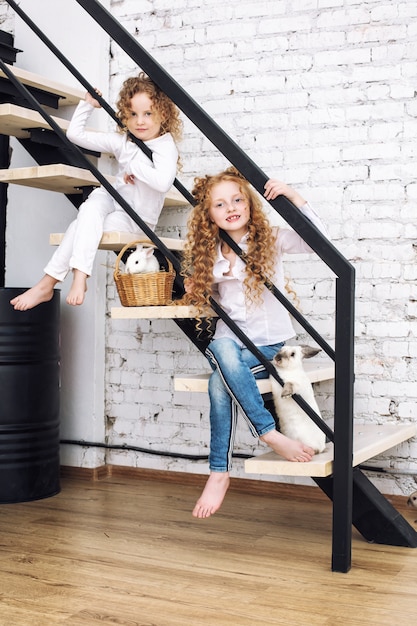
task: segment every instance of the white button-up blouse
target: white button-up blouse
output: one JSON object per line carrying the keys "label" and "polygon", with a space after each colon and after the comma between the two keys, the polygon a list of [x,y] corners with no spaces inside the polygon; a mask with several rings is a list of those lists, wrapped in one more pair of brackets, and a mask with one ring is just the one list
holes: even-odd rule
{"label": "white button-up blouse", "polygon": [[[254,344],[260,346],[271,345],[288,340],[295,334],[288,311],[284,307],[266,287],[262,295],[264,300],[257,304],[247,304],[245,296],[245,288],[243,284],[245,276],[245,264],[240,257],[237,257],[230,276],[225,275],[230,271],[230,263],[223,255],[219,244],[218,255],[213,268],[214,288],[213,296],[228,315],[240,328]],[[285,281],[282,257],[283,253],[309,253],[313,251],[294,230],[286,228],[279,228],[276,240],[276,244],[278,253],[273,283],[283,292],[285,288]],[[308,202],[299,210],[325,235],[326,229],[320,218]],[[243,345],[233,332],[222,319],[217,321],[214,339],[229,337],[234,339],[239,345]],[[246,234],[239,244],[243,250],[247,250]]]}

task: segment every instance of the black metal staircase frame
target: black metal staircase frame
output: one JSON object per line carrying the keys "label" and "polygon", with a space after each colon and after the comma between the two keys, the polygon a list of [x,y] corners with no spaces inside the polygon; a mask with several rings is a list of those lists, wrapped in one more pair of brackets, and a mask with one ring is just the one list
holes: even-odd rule
{"label": "black metal staircase frame", "polygon": [[[370,541],[417,548],[417,534],[372,484],[361,471],[352,467],[353,449],[354,319],[355,272],[353,267],[306,217],[297,211],[285,197],[279,196],[271,205],[308,244],[336,275],[335,351],[331,349],[323,339],[303,319],[303,325],[335,362],[334,432],[325,425],[300,396],[294,398],[334,443],[333,475],[326,479],[315,479],[316,484],[333,500],[332,571],[347,572],[351,566],[352,523]],[[76,0],[138,66],[143,69],[197,127],[245,177],[259,193],[263,194],[264,185],[268,178],[265,174],[152,57],[111,15],[97,0]],[[170,259],[178,272],[180,267],[178,259],[137,215],[100,172],[66,136],[50,116],[44,111],[31,93],[16,79],[11,71],[0,60],[0,66],[19,92],[42,116],[72,152],[92,173],[166,257]],[[260,360],[272,376],[282,383],[274,368],[216,303],[212,299],[211,306],[242,341]],[[43,34],[13,0],[6,1],[43,39]],[[73,73],[89,92],[96,93],[74,67]],[[288,300],[273,287],[269,287],[288,309],[292,309]],[[50,48],[68,67],[69,63],[52,43]],[[190,201],[191,195],[176,181],[175,186]],[[113,113],[105,101],[99,103],[113,118]],[[235,245],[236,253],[241,254],[240,247]],[[189,327],[187,322],[185,332],[189,335]]]}

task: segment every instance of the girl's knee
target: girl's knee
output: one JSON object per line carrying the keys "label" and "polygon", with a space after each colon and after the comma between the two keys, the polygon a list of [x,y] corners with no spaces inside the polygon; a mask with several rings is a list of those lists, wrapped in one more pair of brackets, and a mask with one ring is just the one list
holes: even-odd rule
{"label": "girl's knee", "polygon": [[221,339],[213,340],[209,345],[206,351],[206,355],[213,365],[219,364],[221,368],[226,367],[233,367],[241,361],[241,349],[236,342],[228,338],[223,338]]}
{"label": "girl's knee", "polygon": [[217,369],[210,375],[208,383],[208,390],[210,396],[216,395],[225,391],[224,385],[221,377]]}

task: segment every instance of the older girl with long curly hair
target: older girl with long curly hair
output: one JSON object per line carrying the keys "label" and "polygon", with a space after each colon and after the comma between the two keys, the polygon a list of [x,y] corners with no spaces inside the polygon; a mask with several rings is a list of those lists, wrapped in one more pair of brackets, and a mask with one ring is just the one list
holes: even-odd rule
{"label": "older girl with long curly hair", "polygon": [[[272,228],[263,210],[261,199],[242,176],[232,167],[219,174],[196,179],[193,193],[196,203],[190,216],[183,260],[183,271],[186,293],[181,302],[195,305],[200,316],[209,304],[211,296],[257,347],[267,359],[271,360],[289,338],[295,335],[288,312],[266,287],[264,281],[270,281],[283,291],[285,284],[282,257],[284,253],[304,253],[313,251],[296,232],[287,228]],[[296,462],[309,462],[315,451],[299,442],[288,438],[276,430],[275,421],[265,406],[255,379],[268,377],[268,373],[256,357],[242,343],[223,320],[219,319],[206,353],[213,371],[209,381],[211,439],[209,460],[210,474],[204,489],[193,510],[193,515],[198,518],[208,518],[220,508],[228,488],[238,408],[246,420],[253,435],[259,438],[285,459]],[[299,193],[284,183],[270,178],[266,183],[264,196],[269,201],[283,194],[323,233],[326,229],[317,214]],[[244,250],[244,259],[240,258],[220,236],[222,229]]]}
{"label": "older girl with long curly hair", "polygon": [[[114,187],[153,231],[163,206],[165,194],[169,191],[175,179],[178,161],[178,152],[176,143],[181,137],[182,124],[177,107],[147,75],[142,72],[137,76],[129,78],[122,85],[117,104],[117,115],[123,125],[112,132],[93,132],[86,129],[87,122],[95,108],[101,108],[99,103],[89,92],[76,108],[67,132],[67,138],[82,148],[114,155],[118,166]],[[75,306],[83,303],[88,279],[91,274],[96,253],[103,232],[115,230],[140,235],[142,231],[105,188],[99,187],[93,191],[81,206],[76,220],[70,224],[60,245],[45,268],[43,278],[33,287],[10,301],[16,310],[28,310],[52,298],[55,285],[63,280],[72,269],[72,284],[66,299],[67,303]],[[131,136],[142,141],[152,151],[152,161],[133,140]]]}

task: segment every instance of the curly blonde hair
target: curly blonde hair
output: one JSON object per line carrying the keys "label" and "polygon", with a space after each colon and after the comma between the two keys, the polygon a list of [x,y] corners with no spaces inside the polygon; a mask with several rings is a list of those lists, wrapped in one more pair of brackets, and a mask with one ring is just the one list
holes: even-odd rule
{"label": "curly blonde hair", "polygon": [[[123,83],[119,94],[119,98],[116,104],[117,108],[117,116],[125,126],[131,110],[131,99],[138,93],[146,93],[151,100],[154,108],[161,118],[161,126],[160,135],[170,132],[176,142],[181,141],[183,124],[180,118],[179,110],[173,102],[168,97],[144,72],[140,72],[138,76],[128,78]],[[117,128],[121,132],[126,132],[126,128]]]}
{"label": "curly blonde hair", "polygon": [[213,268],[216,258],[218,245],[221,240],[218,226],[208,217],[213,187],[222,182],[229,181],[237,183],[240,191],[249,204],[250,218],[248,223],[247,250],[244,254],[246,276],[244,282],[247,301],[251,303],[258,303],[262,301],[262,295],[265,280],[272,281],[276,259],[276,236],[263,210],[262,202],[248,182],[235,168],[231,167],[216,175],[196,178],[192,194],[197,202],[189,216],[187,236],[184,247],[181,273],[185,280],[192,282],[192,289],[182,297],[181,303],[196,306],[199,313],[206,307],[213,292]]}

